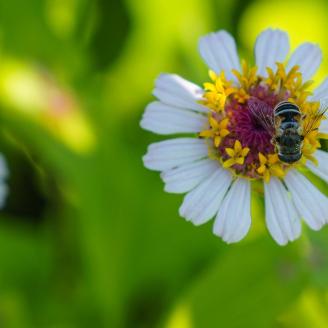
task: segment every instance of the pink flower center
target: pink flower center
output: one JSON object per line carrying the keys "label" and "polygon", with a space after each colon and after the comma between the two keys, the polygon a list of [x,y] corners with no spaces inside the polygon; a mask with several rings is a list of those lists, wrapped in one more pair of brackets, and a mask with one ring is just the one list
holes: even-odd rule
{"label": "pink flower center", "polygon": [[[222,159],[225,160],[229,157],[225,150],[228,146],[233,148],[236,140],[240,140],[242,147],[246,147],[250,149],[243,165],[237,164],[233,166],[237,173],[246,175],[253,178],[258,177],[253,168],[259,165],[259,152],[266,156],[275,152],[275,148],[271,140],[272,138],[268,132],[263,126],[256,115],[249,109],[248,102],[249,100],[244,103],[239,103],[233,99],[227,103],[225,109],[225,110],[229,118],[229,123],[228,128],[231,132],[223,141],[218,149],[219,154]],[[273,94],[266,86],[256,86],[251,91],[251,101],[265,103],[266,105],[265,110],[267,115],[271,116],[275,105],[284,99],[278,99],[277,95]]]}

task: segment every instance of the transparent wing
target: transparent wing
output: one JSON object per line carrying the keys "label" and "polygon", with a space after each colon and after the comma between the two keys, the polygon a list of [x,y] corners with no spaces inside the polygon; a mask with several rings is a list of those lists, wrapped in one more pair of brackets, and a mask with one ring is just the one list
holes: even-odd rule
{"label": "transparent wing", "polygon": [[250,98],[248,101],[248,107],[254,119],[261,126],[272,136],[274,136],[275,131],[274,120],[274,114],[272,108],[264,102],[256,98]]}
{"label": "transparent wing", "polygon": [[302,125],[303,131],[303,135],[304,137],[313,131],[318,130],[319,128],[320,123],[322,119],[325,115],[328,110],[328,98],[324,100],[320,101],[320,105],[318,109],[314,112],[306,115],[304,119],[303,120],[303,127]]}

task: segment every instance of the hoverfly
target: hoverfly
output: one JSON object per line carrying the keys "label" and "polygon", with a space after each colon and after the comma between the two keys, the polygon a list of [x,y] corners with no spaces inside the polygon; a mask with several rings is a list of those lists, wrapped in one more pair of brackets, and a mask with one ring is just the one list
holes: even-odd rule
{"label": "hoverfly", "polygon": [[290,164],[294,163],[301,159],[302,155],[302,147],[304,138],[312,131],[318,130],[318,124],[328,109],[327,103],[323,102],[318,109],[308,117],[304,116],[299,107],[295,104],[288,101],[283,101],[277,104],[272,111],[266,103],[256,98],[250,98],[248,101],[248,106],[253,117],[267,132],[271,136],[273,145],[275,146],[280,160],[285,163]]}

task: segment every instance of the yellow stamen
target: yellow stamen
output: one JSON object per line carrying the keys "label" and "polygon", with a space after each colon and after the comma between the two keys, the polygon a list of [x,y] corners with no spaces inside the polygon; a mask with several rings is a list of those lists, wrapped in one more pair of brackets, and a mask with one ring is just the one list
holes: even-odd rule
{"label": "yellow stamen", "polygon": [[275,73],[271,68],[267,68],[268,76],[265,82],[269,86],[271,90],[282,95],[287,94],[289,95],[289,101],[293,102],[300,106],[306,102],[307,98],[312,92],[307,91],[312,84],[312,81],[302,82],[302,75],[297,65],[291,68],[287,74],[285,64],[277,62],[277,69]]}
{"label": "yellow stamen", "polygon": [[240,103],[245,103],[249,98],[249,91],[250,87],[256,84],[258,80],[257,71],[257,66],[251,67],[250,68],[244,59],[242,62],[242,73],[234,69],[232,71],[233,73],[237,78],[240,84],[240,88],[238,88],[235,92],[235,99]]}
{"label": "yellow stamen", "polygon": [[226,160],[223,164],[223,167],[228,168],[236,164],[240,165],[244,164],[245,159],[248,154],[250,150],[247,146],[243,148],[239,140],[235,140],[234,148],[226,148],[225,150],[228,155],[229,155],[230,159]]}
{"label": "yellow stamen", "polygon": [[232,82],[226,80],[223,70],[219,76],[214,71],[209,71],[209,75],[212,82],[204,83],[204,89],[205,89],[203,104],[208,107],[214,111],[219,112],[223,112],[227,98],[236,90],[232,86]]}
{"label": "yellow stamen", "polygon": [[285,173],[280,162],[277,154],[269,154],[268,157],[265,156],[261,153],[259,153],[259,157],[260,165],[257,169],[256,171],[261,175],[267,184],[270,180],[271,175],[273,175],[279,177],[283,177]]}
{"label": "yellow stamen", "polygon": [[210,127],[210,129],[200,132],[199,135],[200,137],[209,138],[213,138],[215,147],[219,147],[219,146],[224,138],[225,137],[231,133],[228,129],[229,120],[230,119],[226,118],[220,121],[218,121],[211,115],[209,119]]}
{"label": "yellow stamen", "polygon": [[303,156],[302,161],[304,165],[307,159],[311,161],[315,164],[317,164],[317,160],[316,159],[313,155],[317,149],[321,147],[320,143],[315,139],[310,138],[306,137],[304,140],[302,148],[302,152]]}

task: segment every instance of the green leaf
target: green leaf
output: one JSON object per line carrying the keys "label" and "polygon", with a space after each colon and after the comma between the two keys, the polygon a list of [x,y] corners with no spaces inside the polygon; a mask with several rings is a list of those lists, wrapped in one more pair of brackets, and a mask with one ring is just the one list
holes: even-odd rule
{"label": "green leaf", "polygon": [[301,261],[297,247],[301,242],[282,248],[267,239],[257,241],[246,246],[230,246],[229,250],[204,274],[196,279],[180,302],[190,317],[191,327],[210,327],[217,326],[230,328],[235,327],[274,327],[278,317],[299,295],[308,279],[308,275]]}

